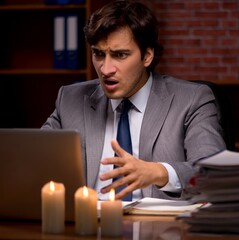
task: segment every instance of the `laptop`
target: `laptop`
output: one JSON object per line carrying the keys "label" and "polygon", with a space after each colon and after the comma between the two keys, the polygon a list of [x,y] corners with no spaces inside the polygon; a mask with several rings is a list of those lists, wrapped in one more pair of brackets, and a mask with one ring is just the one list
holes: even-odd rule
{"label": "laptop", "polygon": [[77,189],[84,185],[83,169],[80,138],[79,133],[73,130],[52,130],[30,129],[0,129],[0,215],[0,219],[41,220],[41,188],[47,183],[51,181],[59,182],[65,184],[65,211],[66,221],[74,221],[74,194]]}

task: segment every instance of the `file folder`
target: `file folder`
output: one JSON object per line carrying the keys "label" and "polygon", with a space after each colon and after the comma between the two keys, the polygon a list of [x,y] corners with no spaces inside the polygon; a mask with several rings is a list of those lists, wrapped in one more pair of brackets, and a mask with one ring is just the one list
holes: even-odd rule
{"label": "file folder", "polygon": [[63,15],[58,15],[54,17],[54,68],[61,69],[66,67],[66,55],[65,44],[66,46],[65,39],[65,29],[66,31],[65,22],[65,16]]}
{"label": "file folder", "polygon": [[67,31],[66,38],[66,45],[67,43],[66,52],[66,65],[68,69],[78,69],[79,67],[79,61],[78,42],[78,16],[76,15],[69,15],[67,16],[66,25],[66,33]]}

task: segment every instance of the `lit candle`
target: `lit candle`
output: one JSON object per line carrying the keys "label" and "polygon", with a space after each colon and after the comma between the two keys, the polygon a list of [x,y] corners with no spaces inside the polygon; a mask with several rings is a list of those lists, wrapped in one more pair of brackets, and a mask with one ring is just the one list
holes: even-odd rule
{"label": "lit candle", "polygon": [[80,188],[75,192],[75,230],[77,234],[84,235],[95,235],[97,232],[97,221],[98,223],[97,214],[97,199],[98,199],[96,191],[92,189],[85,186]]}
{"label": "lit candle", "polygon": [[123,217],[122,208],[122,201],[120,200],[115,200],[115,193],[114,189],[111,189],[109,199],[110,197],[110,201],[105,201],[101,202],[101,232],[102,236],[111,237],[118,237],[122,235],[122,215]]}
{"label": "lit candle", "polygon": [[45,233],[60,233],[64,232],[65,216],[65,188],[63,184],[61,183],[56,183],[52,181],[49,183],[45,184],[41,190],[42,206],[42,231]]}

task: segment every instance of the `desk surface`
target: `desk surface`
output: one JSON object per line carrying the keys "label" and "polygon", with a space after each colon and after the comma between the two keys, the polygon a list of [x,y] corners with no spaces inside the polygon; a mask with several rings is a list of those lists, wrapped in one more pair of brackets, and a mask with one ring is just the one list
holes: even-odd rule
{"label": "desk surface", "polygon": [[[197,234],[188,233],[186,229],[186,225],[176,220],[172,217],[148,216],[124,216],[123,229],[123,236],[120,238],[113,238],[116,240],[120,239],[125,240],[155,240],[153,239],[162,240],[213,240],[217,239],[222,240],[232,240],[239,239],[239,235],[237,236],[221,235]],[[18,240],[16,239],[33,240],[42,239],[51,240],[55,239],[60,240],[62,239],[67,240],[79,240],[83,239],[92,240],[104,240],[100,235],[100,226],[98,236],[86,237],[79,236],[75,234],[74,224],[66,224],[65,233],[63,234],[43,234],[41,231],[41,224],[36,222],[15,222],[11,221],[6,222],[0,221],[0,239],[5,239]]]}

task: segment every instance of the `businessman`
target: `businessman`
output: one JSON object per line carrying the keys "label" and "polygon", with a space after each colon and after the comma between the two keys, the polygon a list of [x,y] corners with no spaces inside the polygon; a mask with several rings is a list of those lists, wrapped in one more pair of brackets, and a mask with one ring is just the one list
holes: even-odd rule
{"label": "businessman", "polygon": [[[98,79],[61,87],[56,102],[56,106],[54,111],[41,128],[46,129],[78,129],[81,139],[85,173],[85,180],[87,185],[97,190],[100,199],[107,199],[111,188],[120,190],[115,197],[121,199],[131,194],[133,200],[143,197],[153,197],[173,199],[183,199],[183,191],[194,172],[193,163],[226,148],[222,136],[222,130],[218,121],[218,115],[215,104],[215,98],[212,92],[207,86],[176,79],[171,76],[162,75],[154,71],[157,64],[162,50],[158,43],[158,21],[151,11],[141,3],[118,0],[104,6],[91,15],[84,29],[86,39],[92,49],[92,62],[97,73]],[[117,135],[117,130],[122,110],[122,100],[128,99],[132,105],[128,109],[128,115],[131,143],[131,151],[126,150],[119,141]]]}

